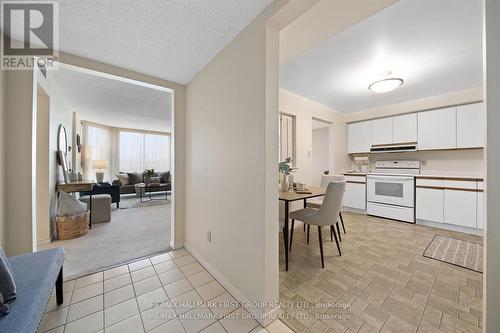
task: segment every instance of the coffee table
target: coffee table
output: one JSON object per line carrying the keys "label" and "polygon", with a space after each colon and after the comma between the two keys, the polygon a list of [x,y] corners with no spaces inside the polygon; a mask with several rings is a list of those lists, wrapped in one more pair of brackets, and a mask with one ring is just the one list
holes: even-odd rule
{"label": "coffee table", "polygon": [[[144,202],[144,198],[146,197],[146,194],[150,194],[148,196],[149,200],[146,201],[157,200],[168,200],[168,194],[169,188],[168,184],[148,184],[150,185],[142,184],[138,184],[137,187],[139,189],[140,203]],[[165,191],[165,198],[154,198],[152,197],[152,193],[161,192]]]}

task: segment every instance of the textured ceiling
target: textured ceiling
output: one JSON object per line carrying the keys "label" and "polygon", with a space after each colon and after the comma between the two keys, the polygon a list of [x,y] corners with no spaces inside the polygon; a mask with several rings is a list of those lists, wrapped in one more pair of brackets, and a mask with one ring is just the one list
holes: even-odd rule
{"label": "textured ceiling", "polygon": [[187,83],[246,26],[272,2],[271,0],[86,0],[59,0],[60,47],[61,51],[183,84]]}
{"label": "textured ceiling", "polygon": [[[346,113],[427,97],[480,86],[482,82],[482,7],[481,0],[404,0],[390,6],[320,45],[301,54],[280,67],[280,87],[307,98]],[[380,79],[383,72],[388,70],[405,81],[403,86],[389,93],[378,94],[368,91],[368,85],[372,82]]]}
{"label": "textured ceiling", "polygon": [[48,71],[50,81],[55,82],[61,92],[66,99],[73,111],[77,111],[82,119],[111,126],[158,131],[171,131],[171,94],[167,92],[145,87],[130,83],[116,80],[74,70],[65,66],[60,66],[58,71]]}

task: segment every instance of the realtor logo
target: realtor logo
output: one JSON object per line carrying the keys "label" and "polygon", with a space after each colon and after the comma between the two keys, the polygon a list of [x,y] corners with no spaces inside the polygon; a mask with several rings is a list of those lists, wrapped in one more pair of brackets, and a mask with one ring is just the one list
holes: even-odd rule
{"label": "realtor logo", "polygon": [[55,65],[54,61],[57,60],[58,40],[58,3],[54,1],[3,1],[1,4],[1,24],[3,33],[2,38],[1,69],[32,69],[35,64],[44,69],[53,69]]}

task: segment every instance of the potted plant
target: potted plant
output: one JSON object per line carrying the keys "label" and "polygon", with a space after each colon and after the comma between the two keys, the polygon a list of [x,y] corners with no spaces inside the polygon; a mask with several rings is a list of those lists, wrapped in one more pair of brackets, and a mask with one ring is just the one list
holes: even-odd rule
{"label": "potted plant", "polygon": [[144,182],[146,186],[148,186],[152,177],[155,177],[156,173],[155,173],[154,169],[145,169],[143,173],[144,178]]}
{"label": "potted plant", "polygon": [[289,189],[289,177],[291,168],[290,167],[289,162],[290,164],[290,159],[288,158],[284,161],[279,163],[279,171],[282,175],[281,180],[281,190],[284,191],[288,191]]}

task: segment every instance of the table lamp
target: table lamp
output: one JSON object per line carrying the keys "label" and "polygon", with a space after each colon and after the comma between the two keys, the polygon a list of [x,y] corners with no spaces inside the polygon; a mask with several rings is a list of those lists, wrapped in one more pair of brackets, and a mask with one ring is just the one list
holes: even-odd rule
{"label": "table lamp", "polygon": [[97,182],[103,182],[104,178],[104,174],[103,170],[107,169],[107,161],[105,160],[93,160],[92,163],[92,168],[95,170],[97,170],[95,174],[96,174],[96,178]]}

